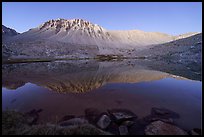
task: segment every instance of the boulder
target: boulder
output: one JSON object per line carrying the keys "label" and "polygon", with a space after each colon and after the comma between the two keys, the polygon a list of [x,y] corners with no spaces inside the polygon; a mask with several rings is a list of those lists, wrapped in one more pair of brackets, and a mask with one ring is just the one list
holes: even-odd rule
{"label": "boulder", "polygon": [[75,118],[75,116],[73,115],[66,115],[62,117],[58,122],[58,123],[69,120]]}
{"label": "boulder", "polygon": [[72,118],[74,119],[70,119],[59,123],[59,125],[65,127],[63,126],[77,125],[84,124],[88,124],[88,121],[86,119],[82,118]]}
{"label": "boulder", "polygon": [[149,122],[160,121],[164,121],[162,122],[173,124],[174,122],[175,121],[171,118],[163,118],[157,117],[150,115],[146,117],[145,116],[144,120],[149,123]]}
{"label": "boulder", "polygon": [[110,114],[113,116],[113,117],[116,123],[120,124],[119,125],[123,123],[125,121],[129,121],[133,119],[134,117],[135,119],[135,116],[128,114],[124,112],[114,112]]}
{"label": "boulder", "polygon": [[128,135],[128,130],[127,126],[121,125],[123,126],[119,126],[119,131],[120,135]]}
{"label": "boulder", "polygon": [[115,112],[117,113],[112,113],[116,119],[117,120],[123,120],[121,119],[127,120],[133,118],[133,116],[128,115],[122,112]]}
{"label": "boulder", "polygon": [[177,126],[162,122],[163,121],[156,121],[154,122],[153,122],[146,127],[145,130],[145,134],[148,135],[188,135],[187,132],[186,132],[178,127]]}
{"label": "boulder", "polygon": [[137,117],[134,113],[128,110],[124,109],[111,109],[113,110],[108,110],[108,112],[111,116],[111,117],[114,121],[115,122],[120,125],[125,121],[131,121],[136,119]]}
{"label": "boulder", "polygon": [[104,115],[102,115],[98,121],[97,124],[101,129],[105,129],[106,128],[110,125],[111,121],[112,120],[108,117],[110,116]]}

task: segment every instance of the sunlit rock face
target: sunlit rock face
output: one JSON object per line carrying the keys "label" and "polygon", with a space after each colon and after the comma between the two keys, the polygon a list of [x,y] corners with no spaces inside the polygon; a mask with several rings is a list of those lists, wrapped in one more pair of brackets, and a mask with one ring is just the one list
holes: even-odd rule
{"label": "sunlit rock face", "polygon": [[91,22],[80,19],[73,19],[69,20],[63,19],[59,19],[55,20],[50,20],[44,23],[38,27],[41,30],[55,30],[55,32],[56,34],[60,32],[61,31],[67,31],[65,32],[74,31],[80,31],[81,33],[81,35],[88,35],[92,37],[96,37],[109,36],[105,29],[96,24],[92,24]]}

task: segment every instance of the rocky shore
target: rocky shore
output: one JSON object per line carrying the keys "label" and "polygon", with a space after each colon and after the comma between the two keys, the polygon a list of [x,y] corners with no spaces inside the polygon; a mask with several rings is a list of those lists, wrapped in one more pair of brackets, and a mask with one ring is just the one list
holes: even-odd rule
{"label": "rocky shore", "polygon": [[35,109],[31,111],[26,113],[22,113],[14,111],[6,111],[2,112],[2,134],[5,135],[201,135],[201,129],[195,128],[190,131],[185,131],[187,130],[181,128],[175,123],[175,119],[178,119],[180,116],[176,113],[170,110],[163,108],[152,108],[151,113],[147,116],[139,119],[136,114],[128,110],[124,109],[112,109],[102,113],[97,109],[93,108],[89,108],[85,110],[85,115],[82,116],[66,115],[59,120],[54,123],[39,123],[38,118],[39,120],[40,113],[42,109],[35,110]]}

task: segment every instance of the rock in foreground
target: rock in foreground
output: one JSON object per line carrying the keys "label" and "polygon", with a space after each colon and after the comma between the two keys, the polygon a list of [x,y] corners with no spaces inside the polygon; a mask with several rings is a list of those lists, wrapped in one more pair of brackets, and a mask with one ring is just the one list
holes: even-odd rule
{"label": "rock in foreground", "polygon": [[102,115],[98,122],[97,121],[97,125],[101,128],[104,129],[109,126],[110,122],[111,122],[110,118],[106,115]]}
{"label": "rock in foreground", "polygon": [[161,121],[156,121],[154,122],[153,122],[149,125],[146,127],[145,132],[146,135],[188,135],[185,131],[173,125],[165,123]]}

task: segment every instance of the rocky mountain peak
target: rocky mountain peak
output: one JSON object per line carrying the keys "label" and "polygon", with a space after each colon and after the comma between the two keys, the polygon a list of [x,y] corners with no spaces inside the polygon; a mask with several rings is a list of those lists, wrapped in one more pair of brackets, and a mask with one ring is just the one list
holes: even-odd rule
{"label": "rocky mountain peak", "polygon": [[59,18],[54,20],[53,19],[48,21],[44,23],[38,27],[40,30],[44,29],[48,30],[51,29],[55,29],[58,33],[61,30],[65,31],[74,30],[79,30],[86,31],[90,33],[95,32],[99,33],[103,33],[105,30],[105,29],[96,24],[94,24],[88,21],[81,19],[74,19],[68,20]]}

